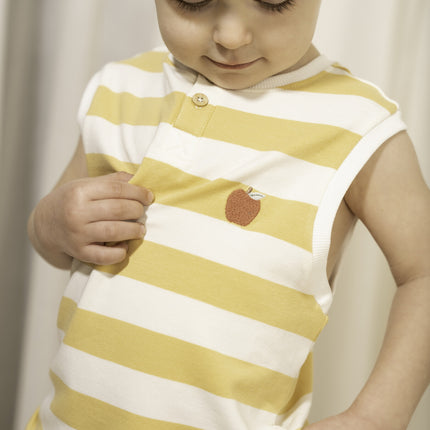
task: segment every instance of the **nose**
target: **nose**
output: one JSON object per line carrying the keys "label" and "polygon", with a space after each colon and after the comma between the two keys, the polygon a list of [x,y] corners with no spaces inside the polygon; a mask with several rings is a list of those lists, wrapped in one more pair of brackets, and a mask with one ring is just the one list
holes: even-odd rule
{"label": "nose", "polygon": [[213,39],[215,43],[227,49],[232,50],[237,49],[243,46],[250,44],[252,40],[252,33],[250,29],[242,18],[232,11],[231,12],[227,12],[218,17],[213,30]]}

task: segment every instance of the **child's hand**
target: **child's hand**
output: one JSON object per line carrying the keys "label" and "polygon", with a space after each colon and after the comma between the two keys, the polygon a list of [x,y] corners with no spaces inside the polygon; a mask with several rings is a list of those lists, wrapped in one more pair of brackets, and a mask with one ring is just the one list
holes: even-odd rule
{"label": "child's hand", "polygon": [[[55,189],[40,202],[34,213],[34,230],[39,245],[44,251],[45,256],[53,255],[62,253],[85,262],[101,265],[113,264],[122,261],[126,256],[128,247],[126,241],[143,237],[145,233],[145,226],[139,222],[134,222],[144,215],[145,207],[152,203],[153,197],[151,192],[144,188],[127,183],[133,176],[122,171],[114,174],[93,178],[84,178],[71,181]],[[113,246],[103,246],[107,242],[118,242]]]}

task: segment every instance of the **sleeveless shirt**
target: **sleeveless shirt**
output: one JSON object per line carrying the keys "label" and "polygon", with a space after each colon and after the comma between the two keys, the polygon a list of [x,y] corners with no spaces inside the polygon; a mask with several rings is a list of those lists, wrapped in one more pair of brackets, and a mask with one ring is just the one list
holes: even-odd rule
{"label": "sleeveless shirt", "polygon": [[53,390],[28,428],[100,430],[114,429],[297,430],[305,425],[312,399],[312,349],[325,324],[333,295],[325,273],[332,226],[338,208],[351,182],[378,146],[404,128],[397,105],[373,85],[353,76],[349,71],[321,56],[298,70],[274,76],[250,88],[233,91],[220,88],[176,61],[167,51],[160,49],[105,66],[90,82],[81,101],[79,121],[91,177],[124,170],[135,175],[130,182],[153,190],[155,201],[145,212],[146,238],[131,242],[127,260],[113,266],[90,266],[76,261],[59,309],[58,326],[63,340],[50,370]]}

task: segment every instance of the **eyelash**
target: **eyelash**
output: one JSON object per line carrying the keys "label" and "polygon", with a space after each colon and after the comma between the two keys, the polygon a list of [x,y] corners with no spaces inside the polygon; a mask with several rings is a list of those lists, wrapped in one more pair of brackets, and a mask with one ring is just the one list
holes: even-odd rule
{"label": "eyelash", "polygon": [[277,12],[282,13],[283,11],[291,9],[295,4],[295,0],[287,0],[277,4],[268,3],[263,1],[259,1],[260,6],[263,8],[268,10],[272,12]]}
{"label": "eyelash", "polygon": [[[278,4],[274,4],[263,1],[257,0],[253,0],[258,2],[261,7],[271,12],[277,12],[281,13],[285,10],[289,9],[295,5],[295,0],[286,0]],[[176,0],[177,6],[181,9],[188,11],[195,12],[201,10],[211,2],[211,0],[203,0],[197,3],[189,3],[183,0]]]}
{"label": "eyelash", "polygon": [[189,3],[185,1],[181,0],[176,0],[177,6],[181,9],[188,11],[198,11],[207,5],[208,5],[211,0],[203,0],[197,3]]}

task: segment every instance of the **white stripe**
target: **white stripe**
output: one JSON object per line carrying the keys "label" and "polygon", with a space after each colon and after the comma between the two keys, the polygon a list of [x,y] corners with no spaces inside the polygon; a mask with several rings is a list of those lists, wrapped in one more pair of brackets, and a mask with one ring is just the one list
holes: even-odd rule
{"label": "white stripe", "polygon": [[[102,71],[101,80],[102,85],[117,93],[121,93],[125,92],[138,97],[163,97],[166,91],[163,73],[145,71],[128,64],[120,63],[111,63]],[[150,82],[150,85],[139,85],[140,83],[144,84]]]}
{"label": "white stripe", "polygon": [[330,125],[343,128],[358,134],[363,135],[376,124],[388,116],[389,112],[377,103],[373,101],[362,97],[351,95],[325,94],[302,91],[275,89],[261,92],[242,90],[232,92],[213,85],[200,75],[193,86],[189,80],[179,80],[180,72],[170,66],[166,66],[166,77],[161,73],[150,73],[147,81],[148,73],[130,66],[117,64],[111,66],[113,71],[120,67],[120,73],[112,73],[112,77],[103,77],[100,84],[106,86],[116,92],[126,91],[138,97],[163,97],[170,93],[171,87],[191,97],[198,92],[204,93],[208,96],[210,104],[259,115],[296,121]]}
{"label": "white stripe", "polygon": [[79,126],[82,134],[83,125],[88,111],[90,107],[96,90],[99,84],[100,76],[100,71],[93,76],[87,85],[81,99],[78,110],[77,117],[77,121]]}
{"label": "white stripe", "polygon": [[146,221],[147,229],[146,240],[179,250],[250,274],[261,278],[311,294],[306,289],[305,283],[309,272],[312,256],[310,252],[287,242],[264,234],[243,229],[237,225],[179,208],[154,203],[148,208]]}
{"label": "white stripe", "polygon": [[127,124],[116,125],[100,117],[94,116],[89,116],[85,118],[83,126],[84,144],[86,153],[103,153],[114,157],[121,161],[130,162],[139,165],[146,154],[154,138],[157,131],[157,127],[151,126],[134,126]]}
{"label": "white stripe", "polygon": [[[129,162],[139,165],[145,156],[170,165],[192,175],[211,180],[220,178],[249,185],[262,193],[283,199],[299,201],[317,206],[328,182],[336,170],[292,157],[276,151],[260,151],[225,142],[204,138],[196,138],[183,131],[175,129],[169,124],[162,124],[158,127],[122,125],[118,126],[98,117],[88,117],[84,127],[87,153],[104,153],[124,162]],[[304,177],[311,179],[305,181],[300,180]]]}
{"label": "white stripe", "polygon": [[69,282],[66,287],[63,295],[71,299],[75,302],[78,303],[83,293],[85,288],[88,281],[88,278],[92,272],[92,268],[86,264],[81,262],[77,260],[73,260],[71,275]]}
{"label": "white stripe", "polygon": [[116,319],[213,350],[234,358],[273,370],[296,378],[314,342],[300,336],[224,310],[202,302],[125,277],[111,275],[95,271],[78,308]]}
{"label": "white stripe", "polygon": [[55,391],[53,387],[51,394],[47,397],[46,397],[41,406],[40,410],[40,414],[39,414],[43,430],[73,430],[73,428],[69,426],[55,416],[51,410],[50,406],[54,398]]}
{"label": "white stripe", "polygon": [[152,419],[188,425],[207,430],[223,430],[227,429],[244,430],[258,430],[263,425],[274,421],[276,415],[256,409],[233,400],[219,397],[195,387],[149,375],[90,355],[63,344],[53,363],[52,370],[71,389],[137,415]]}
{"label": "white stripe", "polygon": [[[77,305],[86,287],[92,271],[92,268],[88,266],[88,265],[77,260],[73,260],[71,272],[71,276],[68,282],[64,291],[63,296],[73,301]],[[57,327],[57,335],[60,344],[63,341],[65,334],[63,330],[59,327]]]}
{"label": "white stripe", "polygon": [[125,63],[112,63],[107,65],[104,73],[102,72],[100,84],[119,94],[125,92],[140,98],[151,97],[159,98],[169,94],[173,87],[175,92],[188,93],[196,79],[196,75],[187,71],[186,69],[175,69],[167,63],[163,64],[165,72],[151,72],[140,69]]}
{"label": "white stripe", "polygon": [[335,126],[345,129],[357,134],[362,135],[382,120],[389,116],[389,112],[383,107],[371,100],[353,95],[326,94],[287,90],[272,90],[260,95],[257,101],[255,94],[240,93],[217,94],[217,90],[203,85],[199,88],[197,85],[196,92],[208,93],[209,103],[223,105],[233,109],[255,114],[294,121]]}

